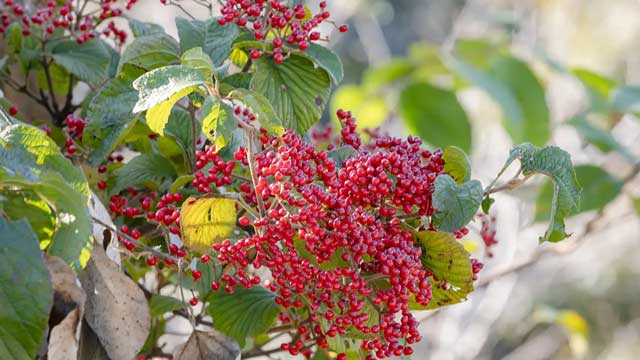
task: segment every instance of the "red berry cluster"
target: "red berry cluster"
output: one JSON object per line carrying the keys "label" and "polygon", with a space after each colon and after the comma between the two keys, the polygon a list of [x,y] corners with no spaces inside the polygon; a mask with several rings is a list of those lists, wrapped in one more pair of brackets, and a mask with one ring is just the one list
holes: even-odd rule
{"label": "red berry cluster", "polygon": [[[68,30],[79,45],[99,35],[98,27],[104,20],[121,16],[123,12],[122,7],[115,6],[118,0],[102,0],[97,3],[101,6],[99,12],[91,13],[85,15],[80,12],[84,9],[84,4],[76,8],[71,0],[60,3],[54,0],[47,1],[45,5],[28,12],[21,4],[14,4],[14,0],[4,0],[3,5],[0,5],[0,33],[3,33],[10,24],[15,21],[21,23],[23,36],[30,36],[34,27],[39,27],[42,33],[50,36],[56,33],[56,29]],[[118,29],[112,21],[107,29],[102,32],[106,36],[115,35],[116,42],[120,44],[124,43],[126,39],[126,33]],[[129,10],[138,0],[127,0],[124,8]],[[58,34],[59,38],[65,34]]]}
{"label": "red berry cluster", "polygon": [[[201,193],[209,193],[212,191],[211,184],[213,184],[214,188],[226,185],[231,185],[232,181],[231,175],[236,164],[234,161],[225,161],[217,154],[215,146],[206,146],[204,151],[198,151],[196,154],[197,161],[195,166],[197,170],[194,175],[195,177],[191,185]],[[205,174],[204,168],[209,166]]]}
{"label": "red berry cluster", "polygon": [[[440,152],[422,151],[420,139],[410,138],[406,141],[388,137],[378,138],[370,151],[363,149],[350,113],[340,111],[339,116],[343,123],[342,141],[358,151],[339,168],[325,151],[318,151],[291,131],[278,138],[264,138],[265,149],[256,155],[257,186],[254,190],[247,182],[240,185],[248,203],[256,203],[255,194],[261,196],[266,209],[264,216],[253,220],[256,235],[233,243],[226,241],[213,247],[219,261],[233,265],[236,269],[268,267],[273,279],[267,287],[277,294],[276,302],[284,308],[279,320],[299,328],[297,342],[283,344],[282,348],[294,355],[306,352],[312,344],[327,348],[329,339],[346,333],[367,335],[361,346],[373,356],[380,358],[412,354],[411,344],[420,340],[417,322],[407,307],[411,298],[425,306],[431,300],[430,272],[422,267],[420,248],[415,246],[413,233],[404,229],[400,215],[417,217],[432,214],[431,197],[434,179],[443,171],[444,163]],[[258,281],[241,271],[222,277],[222,286],[230,293],[236,285],[249,287]],[[479,271],[482,265],[474,265],[474,271]]]}
{"label": "red berry cluster", "polygon": [[485,245],[486,253],[488,257],[493,257],[493,254],[491,250],[491,247],[498,243],[496,236],[496,217],[487,215],[481,213],[476,216],[481,220],[481,227],[480,234],[482,238]]}
{"label": "red berry cluster", "polygon": [[82,140],[84,130],[87,123],[86,120],[71,114],[65,118],[66,126],[64,130],[67,136],[65,143],[64,152],[64,157],[71,158],[76,153],[77,149],[74,143],[76,141],[81,142]]}
{"label": "red berry cluster", "polygon": [[[311,41],[321,40],[321,34],[315,29],[330,18],[330,12],[326,10],[327,5],[326,1],[321,1],[319,13],[312,15],[307,13],[308,9],[302,4],[291,7],[279,0],[226,0],[221,10],[222,17],[217,21],[222,25],[234,22],[240,27],[245,28],[252,32],[255,38],[264,44],[263,49],[253,49],[250,53],[251,58],[257,59],[266,53],[273,54],[275,63],[280,63],[284,61],[290,51],[296,49],[303,51],[308,49]],[[344,32],[348,31],[348,25],[339,26],[339,31]],[[272,50],[267,50],[267,45],[272,46]],[[269,36],[270,32],[274,36]]]}

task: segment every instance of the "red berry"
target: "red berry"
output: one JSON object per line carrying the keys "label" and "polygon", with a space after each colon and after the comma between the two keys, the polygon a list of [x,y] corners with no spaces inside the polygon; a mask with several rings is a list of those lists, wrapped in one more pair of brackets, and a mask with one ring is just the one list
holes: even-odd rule
{"label": "red berry", "polygon": [[198,280],[202,277],[202,272],[198,270],[193,270],[192,275],[193,279],[197,281]]}
{"label": "red berry", "polygon": [[251,59],[253,59],[255,60],[260,58],[261,56],[261,51],[257,49],[253,49],[252,51],[251,49],[250,55]]}
{"label": "red berry", "polygon": [[131,232],[131,237],[137,240],[138,239],[140,238],[141,234],[139,230],[137,229],[133,229]]}
{"label": "red berry", "polygon": [[349,31],[349,26],[347,25],[342,25],[339,28],[339,30],[341,33],[345,33]]}
{"label": "red berry", "polygon": [[207,254],[203,254],[200,259],[201,262],[204,263],[208,263],[210,259],[210,255]]}
{"label": "red berry", "polygon": [[238,219],[239,224],[244,227],[248,226],[250,223],[249,217],[243,216]]}
{"label": "red berry", "polygon": [[18,112],[18,108],[14,105],[13,105],[9,108],[9,112],[11,116],[15,116]]}
{"label": "red berry", "polygon": [[192,297],[189,302],[191,306],[196,306],[198,303],[199,302],[197,297]]}
{"label": "red berry", "polygon": [[106,165],[100,165],[98,168],[98,172],[100,173],[104,173],[108,170],[107,169]]}
{"label": "red berry", "polygon": [[101,180],[99,181],[98,181],[97,185],[100,190],[105,190],[107,187],[107,183],[105,181]]}
{"label": "red berry", "polygon": [[146,260],[147,265],[150,266],[155,266],[157,263],[157,258],[153,256],[152,257],[148,257]]}

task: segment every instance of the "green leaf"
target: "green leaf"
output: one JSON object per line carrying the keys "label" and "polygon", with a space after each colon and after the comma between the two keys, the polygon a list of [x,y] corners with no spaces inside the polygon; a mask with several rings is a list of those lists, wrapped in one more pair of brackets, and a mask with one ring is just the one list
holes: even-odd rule
{"label": "green leaf", "polygon": [[154,294],[149,301],[150,312],[152,317],[162,317],[166,313],[168,313],[185,308],[185,304],[178,299],[170,296],[166,296]]}
{"label": "green leaf", "polygon": [[27,74],[28,71],[39,65],[43,55],[41,47],[39,27],[31,27],[32,32],[30,36],[24,37],[22,34],[22,27],[19,22],[15,21],[5,31],[5,38],[7,42],[7,51],[11,59],[15,59],[20,64],[20,68],[23,74]]}
{"label": "green leaf", "polygon": [[474,180],[458,185],[453,178],[448,175],[441,175],[436,178],[433,196],[433,205],[436,211],[432,219],[433,225],[440,230],[446,232],[452,232],[460,229],[470,222],[477,212],[481,204],[483,196],[483,191],[481,182]]}
{"label": "green leaf", "polygon": [[0,210],[11,220],[24,220],[28,221],[32,229],[34,229],[42,246],[46,247],[51,242],[55,227],[55,218],[46,202],[39,198],[34,192],[28,191],[10,191],[2,190],[0,193]]}
{"label": "green leaf", "polygon": [[132,159],[123,166],[111,173],[109,181],[111,185],[109,188],[109,194],[117,194],[128,186],[145,184],[144,183],[150,181],[157,183],[161,183],[164,179],[173,179],[176,175],[175,169],[167,159],[160,155],[156,154],[141,154]]}
{"label": "green leaf", "polygon": [[320,119],[329,97],[331,85],[331,81],[326,71],[321,68],[316,68],[310,60],[300,56],[293,55],[281,64],[277,64],[270,58],[259,59],[256,63],[256,71],[251,82],[251,89],[265,96],[271,104],[286,128],[296,129],[299,134],[303,134]]}
{"label": "green leaf", "polygon": [[443,152],[443,157],[445,164],[444,169],[447,174],[449,174],[459,185],[469,180],[471,176],[471,166],[470,161],[466,153],[461,149],[455,146],[447,146]]}
{"label": "green leaf", "polygon": [[[432,289],[432,298],[428,306],[425,308],[416,303],[411,304],[414,309],[435,309],[443,306],[455,304],[466,300],[467,295],[474,290],[473,283],[473,272],[469,257],[469,253],[465,250],[463,245],[450,233],[424,231],[417,234],[417,245],[422,248],[421,259],[424,267],[430,270],[438,280],[431,278],[430,282]],[[447,284],[443,290],[443,283]]]}
{"label": "green leaf", "polygon": [[206,22],[199,20],[189,20],[176,16],[175,21],[181,46],[184,51],[197,47],[204,47],[204,42],[206,30]]}
{"label": "green leaf", "polygon": [[336,86],[340,84],[344,77],[344,71],[342,63],[338,55],[328,48],[311,42],[309,48],[302,54],[313,59],[316,64],[324,69],[330,75],[334,85]]}
{"label": "green leaf", "polygon": [[449,145],[456,145],[468,153],[471,147],[471,128],[466,113],[458,101],[455,92],[435,87],[427,83],[413,83],[405,88],[400,95],[400,111],[410,131],[436,147],[443,148]]}
{"label": "green leaf", "polygon": [[238,342],[243,348],[247,338],[253,337],[264,333],[270,328],[281,309],[275,302],[276,295],[262,287],[256,286],[249,289],[242,287],[236,287],[234,294],[229,294],[221,290],[213,293],[209,312],[217,329]]}
{"label": "green leaf", "polygon": [[257,121],[260,125],[263,128],[270,133],[276,135],[281,135],[284,131],[284,127],[280,119],[277,115],[268,99],[258,93],[249,90],[241,89],[236,89],[228,95],[229,98],[238,100],[251,109],[251,111],[257,116]]}
{"label": "green leaf", "polygon": [[130,44],[127,47],[122,55],[119,66],[121,72],[125,64],[130,64],[146,70],[151,70],[179,62],[180,52],[180,45],[170,36],[163,33],[157,33],[150,35],[144,36],[137,38]]}
{"label": "green leaf", "polygon": [[[599,210],[611,202],[620,194],[623,184],[622,180],[614,177],[598,166],[590,165],[584,165],[575,167],[576,176],[583,189],[581,195],[580,208],[577,213],[587,212],[593,210]],[[553,195],[553,184],[549,180],[542,188],[538,196],[536,203],[536,221],[542,221],[550,218]]]}
{"label": "green leaf", "polygon": [[484,214],[488,215],[491,207],[495,201],[496,200],[492,198],[488,195],[486,196],[485,196],[482,202],[481,207]]}
{"label": "green leaf", "polygon": [[613,151],[617,151],[631,161],[635,161],[635,156],[631,153],[614,138],[612,134],[608,131],[591,123],[585,116],[577,116],[568,122],[568,124],[572,125],[581,136],[590,143],[597,147],[597,148],[606,153]]}
{"label": "green leaf", "polygon": [[369,92],[379,92],[383,87],[388,86],[405,78],[412,74],[416,68],[409,60],[402,58],[396,58],[398,59],[393,59],[383,65],[373,68],[367,69],[363,75],[363,87]]}
{"label": "green leaf", "polygon": [[614,90],[611,97],[612,107],[616,110],[625,113],[640,113],[640,86],[622,86]]}
{"label": "green leaf", "polygon": [[86,42],[81,45],[77,44],[75,40],[62,40],[48,44],[46,48],[46,52],[51,55],[56,63],[64,67],[69,73],[73,74],[82,80],[92,84],[98,84],[107,81],[110,62],[110,54],[106,48],[101,44],[99,40],[94,39]]}
{"label": "green leaf", "polygon": [[201,271],[202,276],[199,280],[194,282],[194,289],[197,293],[200,299],[203,299],[203,301],[209,301],[210,297],[213,293],[211,286],[212,282],[213,282],[222,275],[222,269],[214,269],[211,264],[205,263],[198,261],[196,265],[197,270]]}
{"label": "green leaf", "polygon": [[140,21],[132,18],[133,19],[129,19],[129,25],[134,37],[138,38],[139,37],[157,34],[165,34],[164,30],[162,26],[158,24]]}
{"label": "green leaf", "polygon": [[203,115],[202,124],[202,131],[208,139],[212,141],[215,145],[217,150],[224,148],[231,138],[234,130],[239,126],[233,112],[233,108],[225,103],[212,97],[208,97],[205,101],[201,111]]}
{"label": "green leaf", "polygon": [[197,90],[196,86],[185,88],[175,93],[170,97],[147,110],[146,115],[146,120],[147,124],[151,130],[161,135],[164,135],[164,129],[168,121],[174,107],[177,102],[191,93]]}
{"label": "green leaf", "polygon": [[139,99],[133,110],[134,113],[145,111],[159,104],[185,89],[205,84],[209,80],[198,70],[182,65],[172,65],[159,68],[144,74],[133,82],[133,87],[139,91]]}
{"label": "green leaf", "polygon": [[332,150],[327,152],[327,155],[335,161],[338,168],[342,167],[344,162],[352,156],[357,152],[354,148],[348,145],[338,147]]}
{"label": "green leaf", "polygon": [[218,18],[212,18],[207,21],[205,34],[204,38],[203,49],[211,58],[211,59],[216,66],[221,65],[229,56],[232,50],[231,45],[239,33],[238,27],[234,24],[218,25]]}
{"label": "green leaf", "polygon": [[202,71],[205,76],[209,77],[213,74],[214,70],[214,66],[209,56],[203,52],[202,47],[196,47],[185,51],[181,58],[181,62],[182,64]]}
{"label": "green leaf", "polygon": [[582,189],[578,181],[572,164],[570,155],[565,151],[555,146],[548,146],[544,148],[539,148],[531,144],[525,143],[513,148],[503,170],[507,168],[514,160],[519,159],[522,165],[523,175],[528,176],[535,174],[543,174],[550,177],[553,183],[553,194],[549,227],[545,233],[540,239],[541,242],[547,241],[558,242],[571,235],[565,233],[564,219],[577,213],[580,208],[580,196]]}
{"label": "green leaf", "polygon": [[50,275],[44,263],[38,244],[38,240],[27,221],[10,222],[0,217],[0,286],[0,333],[0,358],[5,359],[26,360],[35,358],[48,325],[49,314],[53,300]]}
{"label": "green leaf", "polygon": [[175,180],[171,186],[170,191],[173,194],[177,193],[183,186],[192,182],[195,176],[191,175],[184,175],[179,177]]}
{"label": "green leaf", "polygon": [[615,81],[612,80],[601,75],[585,69],[577,68],[570,71],[584,86],[589,96],[591,109],[596,112],[604,113],[608,113],[610,109],[609,99],[612,91],[616,85]]}
{"label": "green leaf", "polygon": [[89,160],[92,165],[96,166],[105,160],[106,158],[124,138],[135,122],[134,121],[133,109],[138,100],[138,91],[134,89],[132,84],[134,79],[141,75],[141,71],[132,67],[126,67],[120,76],[107,83],[90,102],[87,113],[88,122],[83,137],[86,144],[93,148]]}
{"label": "green leaf", "polygon": [[527,141],[539,146],[544,145],[548,140],[550,136],[550,115],[545,96],[544,88],[533,72],[525,62],[510,56],[500,56],[491,63],[490,74],[507,87],[515,97],[522,111],[523,118],[521,122],[516,119],[511,119],[507,113],[506,129],[509,133],[516,143]]}
{"label": "green leaf", "polygon": [[252,74],[248,73],[239,72],[225,77],[221,81],[221,86],[226,85],[231,88],[227,93],[231,92],[233,89],[240,88],[249,90],[251,80],[252,78]]}
{"label": "green leaf", "polygon": [[[66,94],[69,90],[71,84],[72,89],[76,82],[70,84],[70,74],[65,68],[57,64],[53,63],[49,66],[49,72],[52,84],[53,89],[55,94]],[[49,84],[47,80],[46,73],[43,67],[38,67],[36,75],[37,75],[38,85],[45,91],[49,91]]]}
{"label": "green leaf", "polygon": [[191,125],[191,118],[189,113],[185,110],[178,108],[174,108],[164,129],[164,134],[174,139],[184,153],[191,151],[192,145],[194,140],[193,137]]}

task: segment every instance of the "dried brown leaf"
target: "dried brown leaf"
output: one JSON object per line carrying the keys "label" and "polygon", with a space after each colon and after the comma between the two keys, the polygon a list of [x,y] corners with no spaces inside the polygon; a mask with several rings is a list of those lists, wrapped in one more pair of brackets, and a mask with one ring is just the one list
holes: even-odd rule
{"label": "dried brown leaf", "polygon": [[216,331],[210,332],[204,332],[195,330],[192,334],[182,348],[178,350],[175,356],[175,360],[234,360],[238,358],[240,354],[240,350],[239,346],[235,341]]}
{"label": "dried brown leaf", "polygon": [[135,283],[120,270],[117,264],[110,260],[101,246],[95,246],[92,252],[91,259],[81,277],[81,282],[87,294],[87,299],[85,311],[85,319],[100,341],[110,358],[115,359],[133,359],[143,346],[148,335],[150,322],[150,314],[148,305],[143,292]]}

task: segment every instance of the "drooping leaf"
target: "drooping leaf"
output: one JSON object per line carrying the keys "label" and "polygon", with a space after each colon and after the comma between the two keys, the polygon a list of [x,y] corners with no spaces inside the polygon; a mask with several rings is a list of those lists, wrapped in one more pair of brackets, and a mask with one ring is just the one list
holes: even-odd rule
{"label": "drooping leaf", "polygon": [[251,82],[251,89],[267,98],[282,121],[285,127],[295,129],[299,134],[303,134],[320,119],[328,100],[331,86],[331,81],[329,75],[324,69],[314,67],[313,62],[306,58],[297,55],[293,55],[281,64],[276,64],[272,59],[264,58],[256,61],[256,71]]}
{"label": "drooping leaf", "polygon": [[275,302],[276,295],[262,287],[256,286],[249,289],[242,287],[237,287],[233,294],[229,294],[221,290],[214,292],[211,298],[211,303],[209,311],[217,330],[218,330],[235,340],[243,347],[247,338],[253,337],[264,333],[270,328],[281,309]]}
{"label": "drooping leaf", "polygon": [[232,136],[234,130],[238,127],[237,122],[233,113],[233,109],[225,103],[212,97],[208,97],[204,103],[201,111],[203,115],[202,122],[202,131],[205,136],[215,144],[217,150],[224,148]]}
{"label": "drooping leaf", "polygon": [[[623,181],[611,175],[606,171],[600,167],[592,165],[582,165],[575,167],[575,173],[578,181],[583,189],[580,199],[580,207],[577,213],[601,209],[618,196],[623,186]],[[548,181],[542,188],[538,196],[536,203],[536,221],[541,221],[549,219],[551,212],[554,188],[552,182]]]}
{"label": "drooping leaf", "polygon": [[207,78],[198,70],[182,65],[172,65],[159,68],[144,74],[133,82],[133,86],[139,93],[139,98],[133,110],[134,113],[145,111],[159,104],[185,89],[195,87],[207,83]]}
{"label": "drooping leaf", "polygon": [[150,313],[152,317],[160,317],[166,313],[185,308],[185,304],[180,300],[174,297],[154,294],[151,298],[149,302]]}
{"label": "drooping leaf", "polygon": [[163,180],[172,179],[176,176],[176,170],[168,160],[162,156],[157,154],[141,154],[132,159],[123,166],[117,169],[110,174],[109,185],[109,194],[116,194],[129,186],[141,185],[149,181],[161,184]]}
{"label": "drooping leaf", "polygon": [[158,24],[148,22],[144,22],[133,18],[129,20],[129,26],[135,38],[151,35],[158,34],[165,34],[164,30],[162,26]]}
{"label": "drooping leaf", "polygon": [[241,89],[236,89],[228,95],[230,98],[238,100],[250,109],[256,115],[258,124],[272,135],[280,135],[285,132],[283,123],[274,110],[269,100],[260,94],[249,90]]}
{"label": "drooping leaf", "polygon": [[111,261],[106,255],[102,247],[96,246],[93,250],[90,261],[80,279],[87,296],[85,319],[97,336],[105,350],[111,359],[133,359],[143,346],[148,335],[150,324],[150,314],[146,299],[141,289],[119,269],[118,265]]}
{"label": "drooping leaf", "polygon": [[303,54],[311,58],[330,75],[334,85],[336,86],[340,84],[344,77],[344,71],[342,63],[338,55],[328,48],[314,43],[311,43],[308,49]]}
{"label": "drooping leaf", "polygon": [[183,203],[180,222],[184,245],[189,248],[198,251],[208,251],[213,244],[224,240],[231,235],[235,227],[236,221],[236,215],[235,202],[229,199],[215,198],[206,198],[198,199],[191,197]]}
{"label": "drooping leaf", "polygon": [[138,92],[134,89],[132,84],[135,79],[142,74],[142,71],[133,67],[126,67],[120,76],[108,82],[91,101],[87,113],[88,122],[83,136],[86,144],[93,148],[89,160],[92,165],[96,166],[103,162],[107,157],[123,139],[134,124],[135,115],[133,115],[133,109],[138,100]]}
{"label": "drooping leaf", "polygon": [[38,239],[28,223],[24,220],[12,222],[0,217],[0,286],[0,358],[5,359],[27,360],[35,358],[46,330],[52,301],[52,288],[48,271],[44,265],[43,258],[38,245]]}
{"label": "drooping leaf", "polygon": [[470,222],[477,212],[482,202],[483,192],[482,186],[479,181],[474,180],[458,185],[454,179],[448,175],[441,175],[436,178],[435,185],[435,190],[433,194],[433,205],[436,212],[432,218],[432,222],[435,227],[441,231],[448,232],[452,232],[460,229]]}
{"label": "drooping leaf", "polygon": [[526,142],[513,148],[503,170],[517,159],[521,162],[524,175],[542,174],[550,177],[553,183],[553,194],[549,226],[543,237],[539,237],[541,242],[547,241],[558,242],[569,236],[565,231],[564,219],[578,212],[580,208],[580,196],[582,189],[578,181],[571,161],[571,157],[566,151],[554,146],[539,148]]}
{"label": "drooping leaf", "polygon": [[444,89],[438,88],[426,83],[419,83],[408,85],[400,94],[400,112],[411,132],[419,136],[427,142],[437,147],[443,148],[449,145],[458,146],[468,153],[471,147],[471,128],[466,114],[457,99],[455,93]]}
{"label": "drooping leaf", "polygon": [[177,351],[174,357],[177,360],[205,359],[216,360],[236,360],[240,355],[240,348],[237,343],[223,335],[217,331],[210,331],[206,332],[195,330],[184,345]]}
{"label": "drooping leaf", "polygon": [[454,146],[447,146],[443,152],[443,158],[445,162],[444,170],[448,174],[459,184],[461,184],[469,180],[471,176],[471,166],[470,161],[466,153],[461,149]]}
{"label": "drooping leaf", "polygon": [[110,55],[106,48],[96,39],[85,42],[81,45],[77,44],[75,40],[62,40],[51,43],[46,47],[45,51],[52,56],[55,62],[65,68],[69,73],[73,74],[82,80],[94,84],[99,84],[107,80],[110,62]]}
{"label": "drooping leaf", "polygon": [[467,295],[473,291],[473,272],[468,253],[460,242],[450,233],[425,231],[417,234],[417,245],[423,249],[421,257],[424,267],[430,270],[437,279],[431,278],[430,283],[432,287],[432,299],[426,308],[416,303],[413,304],[414,309],[435,309],[444,306],[459,303],[466,300]]}
{"label": "drooping leaf", "polygon": [[161,135],[164,135],[164,129],[168,122],[175,104],[181,99],[198,89],[194,86],[192,87],[185,88],[175,93],[170,97],[147,110],[146,117],[147,124],[151,130]]}
{"label": "drooping leaf", "polygon": [[191,118],[189,113],[183,109],[174,107],[172,110],[167,123],[164,128],[164,137],[172,137],[181,149],[183,154],[191,151],[192,145],[195,140],[193,138]]}
{"label": "drooping leaf", "polygon": [[150,35],[138,37],[130,44],[127,47],[122,55],[119,66],[120,72],[127,63],[149,71],[161,67],[177,63],[180,56],[180,45],[170,36],[163,33],[155,33]]}
{"label": "drooping leaf", "polygon": [[178,32],[181,48],[185,51],[197,47],[203,47],[206,30],[206,22],[199,20],[188,20],[180,17],[176,17],[175,21]]}

